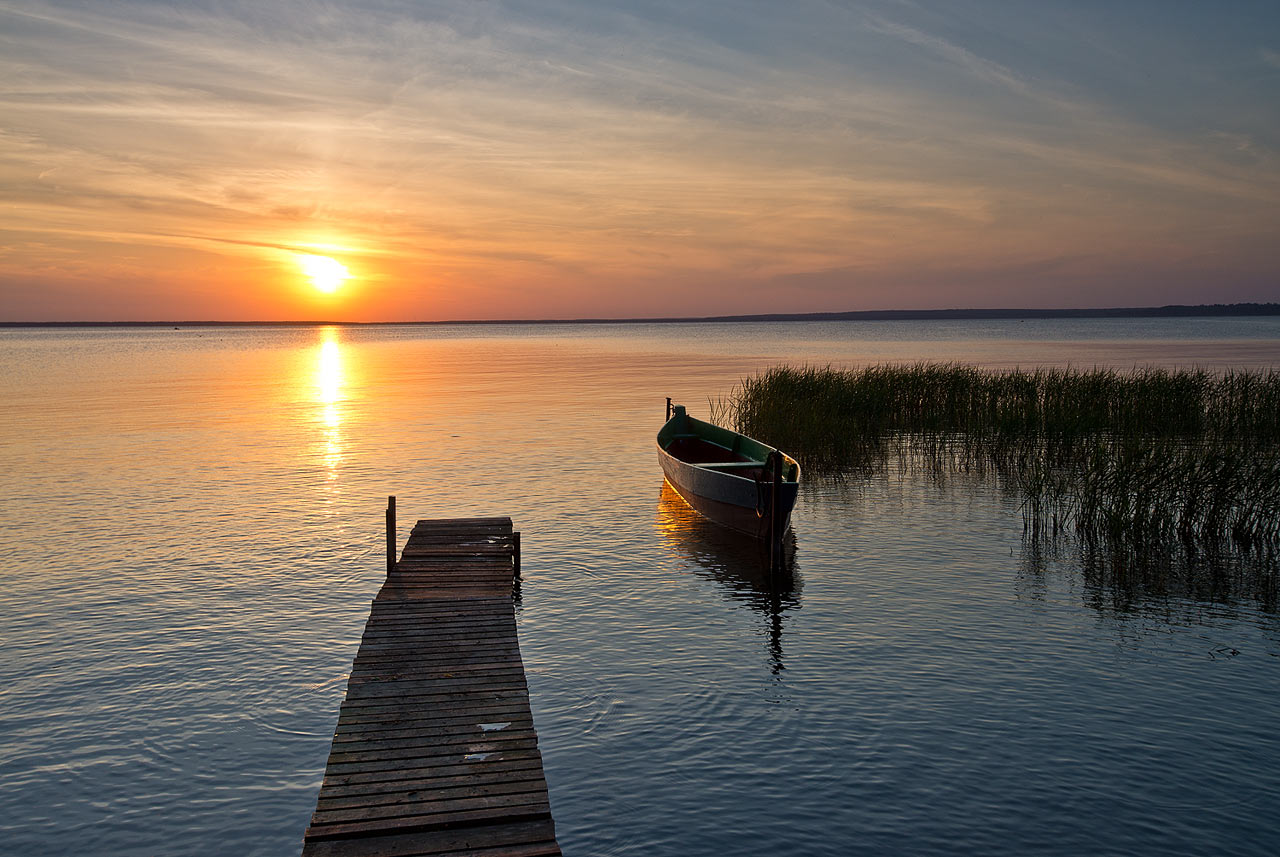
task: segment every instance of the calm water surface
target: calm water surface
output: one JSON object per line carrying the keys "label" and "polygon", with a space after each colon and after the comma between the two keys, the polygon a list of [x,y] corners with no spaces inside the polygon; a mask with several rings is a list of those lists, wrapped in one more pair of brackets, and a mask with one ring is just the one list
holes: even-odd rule
{"label": "calm water surface", "polygon": [[862,854],[1275,854],[1280,847],[1280,620],[1265,602],[1229,587],[1211,598],[1141,592],[1118,598],[1067,556],[1043,558],[1024,551],[1018,502],[982,479],[894,477],[808,486],[795,515],[794,574],[771,595],[754,554],[694,516],[664,484],[651,447],[668,394],[697,414],[744,375],[778,362],[854,365],[931,359],[1013,364],[1280,366],[1280,322],[1270,319],[394,328],[6,330],[0,341],[0,852],[7,854],[295,854],[314,803],[351,660],[383,569],[381,523],[386,494],[398,495],[404,533],[415,517],[509,513],[525,536],[519,630],[560,840],[567,855]]}

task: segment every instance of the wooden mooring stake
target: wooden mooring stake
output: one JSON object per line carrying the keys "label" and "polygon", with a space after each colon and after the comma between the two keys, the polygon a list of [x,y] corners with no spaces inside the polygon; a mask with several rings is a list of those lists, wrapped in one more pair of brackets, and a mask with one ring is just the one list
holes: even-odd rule
{"label": "wooden mooring stake", "polygon": [[772,466],[772,485],[770,499],[770,531],[769,540],[771,585],[774,572],[780,570],[783,562],[783,523],[781,519],[781,505],[780,501],[782,485],[782,465],[783,457],[781,451],[775,450],[770,453],[769,462]]}

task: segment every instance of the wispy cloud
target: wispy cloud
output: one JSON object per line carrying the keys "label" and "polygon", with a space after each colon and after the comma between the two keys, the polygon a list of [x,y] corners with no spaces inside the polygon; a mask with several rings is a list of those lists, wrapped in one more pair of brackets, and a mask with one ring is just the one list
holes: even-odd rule
{"label": "wispy cloud", "polygon": [[867,27],[872,31],[896,38],[924,49],[979,79],[1000,85],[1015,93],[1026,95],[1032,92],[1031,86],[1010,69],[1000,64],[983,58],[964,48],[938,36],[929,34],[908,26],[890,21],[877,15],[869,14]]}

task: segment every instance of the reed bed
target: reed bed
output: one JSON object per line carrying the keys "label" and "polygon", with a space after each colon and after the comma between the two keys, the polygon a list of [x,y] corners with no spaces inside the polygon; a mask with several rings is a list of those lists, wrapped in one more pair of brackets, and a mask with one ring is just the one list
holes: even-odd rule
{"label": "reed bed", "polygon": [[1027,527],[1032,533],[1074,531],[1087,545],[1125,545],[1140,552],[1170,542],[1199,547],[1229,543],[1237,548],[1274,554],[1280,545],[1280,374],[1274,370],[1213,373],[1201,370],[1136,369],[1132,371],[1059,369],[988,371],[961,364],[922,363],[849,369],[777,367],[746,379],[725,398],[712,403],[713,418],[797,456],[808,472],[834,474],[873,470],[891,465],[933,472],[993,472],[1023,495]]}

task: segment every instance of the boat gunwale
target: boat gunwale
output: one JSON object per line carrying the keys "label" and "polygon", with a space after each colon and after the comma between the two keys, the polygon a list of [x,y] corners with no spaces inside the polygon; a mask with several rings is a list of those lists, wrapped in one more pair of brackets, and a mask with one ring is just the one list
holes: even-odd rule
{"label": "boat gunwale", "polygon": [[[673,414],[657,433],[656,444],[660,453],[687,466],[697,468],[705,472],[746,482],[757,482],[761,480],[719,469],[716,465],[739,465],[744,469],[754,466],[764,469],[768,464],[768,454],[775,452],[782,456],[784,464],[782,483],[799,485],[801,469],[798,462],[791,456],[777,448],[741,433],[690,416],[681,409]],[[767,452],[763,461],[748,457],[746,462],[692,462],[680,457],[667,448],[678,439],[694,439],[717,447],[732,455],[748,455],[740,450],[725,445],[707,437],[708,433],[695,430],[702,427],[739,438]],[[683,419],[687,426],[686,431],[670,433],[664,440],[663,435],[678,419]]]}
{"label": "boat gunwale", "polygon": [[[709,465],[686,461],[671,453],[658,444],[659,451],[664,455],[687,466],[723,477],[750,483],[765,481],[771,482],[773,479],[761,480],[717,468],[714,463]],[[740,463],[744,469],[751,467],[765,468],[766,462],[749,461]],[[784,479],[783,484],[798,484],[798,479]]]}

